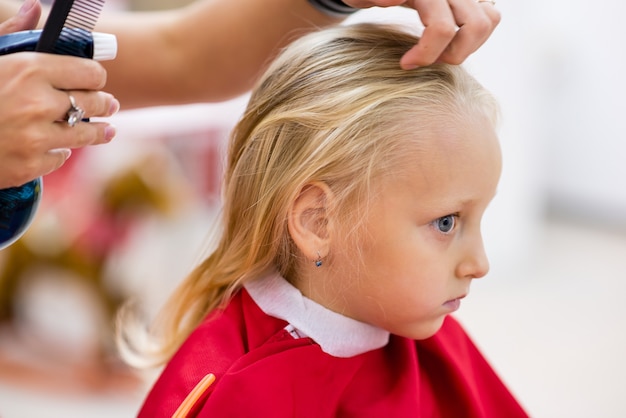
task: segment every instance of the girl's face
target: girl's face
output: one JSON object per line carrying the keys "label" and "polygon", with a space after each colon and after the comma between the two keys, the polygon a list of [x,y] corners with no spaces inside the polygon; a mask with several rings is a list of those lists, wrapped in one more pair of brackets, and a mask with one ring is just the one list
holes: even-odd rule
{"label": "girl's face", "polygon": [[423,339],[433,335],[441,326],[445,317],[459,308],[461,299],[468,295],[472,279],[484,277],[489,268],[481,234],[481,220],[483,213],[495,194],[501,171],[501,156],[498,141],[491,122],[468,119],[451,123],[419,141],[419,149],[407,153],[407,162],[397,175],[385,176],[376,187],[357,242],[348,237],[351,225],[340,225],[332,241],[329,254],[322,267],[316,270],[316,279],[307,286],[307,296],[330,309],[363,322],[378,326],[395,334],[415,339]]}

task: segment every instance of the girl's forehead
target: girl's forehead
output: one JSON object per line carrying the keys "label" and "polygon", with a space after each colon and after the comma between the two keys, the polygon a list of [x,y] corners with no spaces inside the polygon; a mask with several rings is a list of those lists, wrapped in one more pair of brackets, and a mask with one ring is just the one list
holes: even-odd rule
{"label": "girl's forehead", "polygon": [[385,177],[392,181],[403,178],[416,189],[427,189],[455,184],[461,189],[465,188],[471,190],[474,183],[489,181],[490,184],[499,179],[502,163],[499,142],[492,124],[485,119],[481,121],[461,121],[433,126],[430,130],[419,132],[416,138],[410,138],[407,142],[408,146],[398,161],[397,170],[390,170]]}
{"label": "girl's forehead", "polygon": [[475,118],[467,117],[451,117],[436,123],[429,123],[416,128],[412,132],[409,128],[403,142],[405,146],[400,151],[400,157],[409,167],[413,167],[417,164],[424,167],[454,163],[454,159],[461,164],[473,160],[499,158],[500,151],[499,142],[493,123],[486,117],[479,115]]}

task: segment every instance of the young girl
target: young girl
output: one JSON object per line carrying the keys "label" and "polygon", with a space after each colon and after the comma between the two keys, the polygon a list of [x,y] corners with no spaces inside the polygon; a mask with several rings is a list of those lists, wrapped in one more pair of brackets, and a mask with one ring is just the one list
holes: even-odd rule
{"label": "young girl", "polygon": [[132,344],[127,346],[167,365],[142,406],[140,417],[200,416],[213,417],[521,417],[526,415],[451,314],[468,294],[472,280],[483,276],[489,271],[480,231],[481,216],[495,193],[501,170],[501,156],[494,126],[498,107],[492,98],[462,67],[441,64],[405,71],[398,66],[399,58],[419,40],[393,26],[362,24],[320,31],[295,42],[278,57],[253,91],[247,110],[231,136],[224,190],[223,229],[215,250],[183,282],[159,317],[160,344],[155,352]]}

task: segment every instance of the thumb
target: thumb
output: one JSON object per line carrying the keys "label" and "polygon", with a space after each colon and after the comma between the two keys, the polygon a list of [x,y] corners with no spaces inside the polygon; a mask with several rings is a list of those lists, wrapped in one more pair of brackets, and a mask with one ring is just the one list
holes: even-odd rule
{"label": "thumb", "polygon": [[41,14],[41,5],[38,0],[26,0],[23,4],[16,15],[8,19],[0,24],[0,35],[3,35],[19,31],[28,30],[36,28]]}

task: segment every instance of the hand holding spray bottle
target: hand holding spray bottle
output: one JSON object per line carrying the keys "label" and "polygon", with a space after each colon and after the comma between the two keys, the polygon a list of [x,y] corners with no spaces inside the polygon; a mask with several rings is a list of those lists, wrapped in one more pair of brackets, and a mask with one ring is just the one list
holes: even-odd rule
{"label": "hand holding spray bottle", "polygon": [[[95,26],[96,20],[105,0],[56,0],[52,8],[43,30],[22,31],[0,36],[0,55],[26,51],[46,52],[100,60],[107,60],[115,58],[117,51],[117,42],[114,35],[89,31]],[[41,199],[43,183],[41,177],[18,187],[0,189],[0,250],[4,249],[20,238],[26,231],[32,222]]]}

